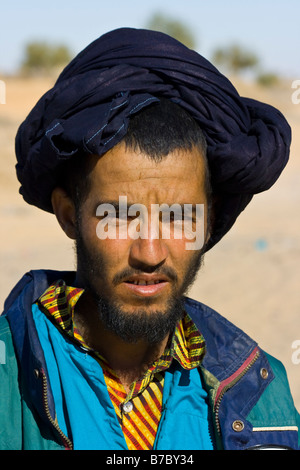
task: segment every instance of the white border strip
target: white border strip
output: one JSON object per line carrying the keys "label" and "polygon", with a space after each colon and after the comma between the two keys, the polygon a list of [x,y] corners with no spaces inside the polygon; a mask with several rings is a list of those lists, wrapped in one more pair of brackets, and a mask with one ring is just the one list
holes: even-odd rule
{"label": "white border strip", "polygon": [[278,426],[276,427],[253,427],[252,431],[254,432],[261,431],[298,431],[298,426]]}

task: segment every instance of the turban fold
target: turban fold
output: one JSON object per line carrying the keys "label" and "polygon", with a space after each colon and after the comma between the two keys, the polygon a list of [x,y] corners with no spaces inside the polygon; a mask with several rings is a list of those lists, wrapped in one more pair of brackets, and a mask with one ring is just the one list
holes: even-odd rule
{"label": "turban fold", "polygon": [[162,33],[128,28],[122,28],[101,36],[75,57],[63,71],[52,89],[45,93],[21,125],[16,136],[17,176],[21,184],[20,192],[27,202],[52,213],[51,192],[57,184],[59,173],[64,162],[77,154],[103,154],[117,144],[124,137],[131,116],[162,97],[170,99],[188,111],[199,124],[207,140],[207,155],[213,190],[218,197],[213,231],[208,249],[218,242],[231,227],[255,194],[269,189],[277,179],[288,161],[291,138],[291,130],[283,115],[272,106],[250,99],[241,97],[229,80],[208,61],[176,40]]}

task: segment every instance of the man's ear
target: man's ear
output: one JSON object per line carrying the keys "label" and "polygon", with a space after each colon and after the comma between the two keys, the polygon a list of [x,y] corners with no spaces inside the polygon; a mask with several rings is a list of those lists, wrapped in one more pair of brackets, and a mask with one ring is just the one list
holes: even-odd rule
{"label": "man's ear", "polygon": [[61,227],[68,237],[72,239],[76,239],[76,216],[75,207],[73,202],[66,192],[66,191],[59,187],[58,187],[53,190],[51,198],[52,206],[57,219]]}

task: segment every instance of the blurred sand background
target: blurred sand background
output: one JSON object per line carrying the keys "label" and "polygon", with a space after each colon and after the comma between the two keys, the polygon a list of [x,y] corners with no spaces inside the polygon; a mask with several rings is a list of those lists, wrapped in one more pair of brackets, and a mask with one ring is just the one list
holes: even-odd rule
{"label": "blurred sand background", "polygon": [[[204,266],[190,292],[190,296],[209,305],[250,335],[267,351],[282,360],[287,370],[296,405],[300,411],[300,364],[292,363],[292,343],[300,338],[300,294],[299,290],[300,268],[300,105],[292,104],[291,80],[269,90],[249,83],[234,82],[241,95],[260,99],[278,107],[287,116],[293,131],[293,140],[290,162],[277,183],[271,190],[256,197],[240,217],[231,232],[206,256]],[[19,125],[42,94],[52,86],[52,79],[31,79],[7,78],[6,82],[6,104],[0,104],[0,220],[1,234],[0,257],[1,261],[0,280],[0,294],[1,310],[6,297],[19,278],[28,270],[44,268],[55,269],[74,269],[74,257],[73,244],[62,232],[54,217],[24,203],[18,192],[19,185],[15,176],[14,136]]]}

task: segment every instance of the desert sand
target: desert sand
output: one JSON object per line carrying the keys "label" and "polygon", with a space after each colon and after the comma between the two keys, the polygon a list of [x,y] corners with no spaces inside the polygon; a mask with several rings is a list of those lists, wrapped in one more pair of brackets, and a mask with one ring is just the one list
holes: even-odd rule
{"label": "desert sand", "polygon": [[[234,81],[240,94],[262,100],[279,108],[286,116],[292,128],[293,138],[290,161],[278,182],[267,192],[256,196],[239,218],[233,228],[215,248],[206,255],[204,265],[189,293],[190,296],[212,307],[256,340],[262,348],[282,361],[287,371],[296,406],[300,410],[300,204],[300,106],[292,103],[292,79],[273,88],[265,89],[252,84]],[[14,285],[25,272],[32,269],[75,269],[73,242],[67,239],[53,216],[26,204],[18,193],[19,186],[15,174],[14,138],[19,125],[42,94],[52,86],[53,79],[32,79],[6,78],[6,104],[0,104],[0,213],[1,235],[0,256],[1,260],[0,281],[0,294],[1,310],[6,297]],[[296,350],[292,347],[298,339],[299,344]]]}

